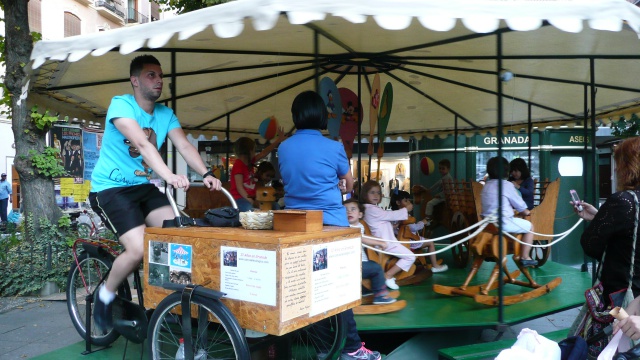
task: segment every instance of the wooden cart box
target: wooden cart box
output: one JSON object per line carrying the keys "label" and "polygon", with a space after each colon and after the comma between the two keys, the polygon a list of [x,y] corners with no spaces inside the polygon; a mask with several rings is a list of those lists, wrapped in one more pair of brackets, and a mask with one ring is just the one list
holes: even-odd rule
{"label": "wooden cart box", "polygon": [[166,229],[158,228],[147,228],[145,235],[144,299],[146,308],[156,308],[163,298],[171,293],[160,286],[162,282],[191,283],[222,291],[227,294],[222,300],[235,316],[243,328],[275,335],[282,335],[361,304],[361,239],[359,229],[336,227],[324,227],[321,231],[303,232],[288,232],[269,230],[247,230],[240,228],[200,228],[192,227]]}

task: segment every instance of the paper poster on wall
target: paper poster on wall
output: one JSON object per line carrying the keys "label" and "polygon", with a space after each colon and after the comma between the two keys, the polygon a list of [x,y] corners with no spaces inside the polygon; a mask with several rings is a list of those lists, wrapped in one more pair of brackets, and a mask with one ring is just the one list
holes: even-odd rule
{"label": "paper poster on wall", "polygon": [[66,176],[83,178],[84,172],[84,162],[82,150],[82,129],[77,126],[55,125],[50,128],[51,140],[51,144],[60,151],[60,158],[67,174]]}
{"label": "paper poster on wall", "polygon": [[272,251],[230,247],[221,246],[221,268],[220,291],[226,293],[226,298],[229,298],[263,304],[271,306],[276,306],[276,252]]}
{"label": "paper poster on wall", "polygon": [[282,321],[286,321],[309,313],[311,304],[311,269],[310,265],[312,257],[312,246],[299,246],[295,247],[282,249],[281,254],[281,313]]}
{"label": "paper poster on wall", "polygon": [[82,134],[83,138],[83,145],[84,167],[84,179],[91,179],[91,175],[99,157],[99,152],[100,152],[103,134],[103,130],[96,130],[84,129]]}
{"label": "paper poster on wall", "polygon": [[311,269],[311,310],[309,315],[313,316],[359,299],[361,283],[361,242],[359,237],[357,238],[316,245],[312,247],[312,261],[308,265]]}

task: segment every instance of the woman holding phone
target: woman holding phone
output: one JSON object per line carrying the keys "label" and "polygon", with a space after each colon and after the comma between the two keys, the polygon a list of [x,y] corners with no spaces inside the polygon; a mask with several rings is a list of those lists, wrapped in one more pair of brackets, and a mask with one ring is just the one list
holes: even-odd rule
{"label": "woman holding phone", "polygon": [[[634,227],[634,219],[636,212],[636,204],[634,196],[626,190],[632,190],[640,199],[640,137],[634,137],[624,141],[617,146],[614,153],[614,159],[616,164],[617,186],[618,191],[609,197],[599,210],[592,205],[583,201],[577,204],[573,201],[574,211],[583,219],[591,222],[581,237],[581,246],[586,254],[598,260],[603,259],[601,277],[603,288],[603,297],[608,306],[610,301],[609,294],[627,288],[629,281],[631,261],[631,256],[635,257],[632,287],[634,297],[640,296],[640,246],[635,246],[635,251],[633,255]],[[578,205],[582,205],[582,211],[578,210]]]}

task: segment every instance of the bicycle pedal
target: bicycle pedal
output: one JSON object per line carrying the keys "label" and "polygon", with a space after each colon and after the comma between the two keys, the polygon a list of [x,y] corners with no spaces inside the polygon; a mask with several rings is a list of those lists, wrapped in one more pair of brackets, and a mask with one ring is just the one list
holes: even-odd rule
{"label": "bicycle pedal", "polygon": [[137,325],[138,327],[139,322],[135,320],[128,320],[120,319],[116,319],[114,322],[114,327],[119,328],[129,327],[130,328],[135,328]]}

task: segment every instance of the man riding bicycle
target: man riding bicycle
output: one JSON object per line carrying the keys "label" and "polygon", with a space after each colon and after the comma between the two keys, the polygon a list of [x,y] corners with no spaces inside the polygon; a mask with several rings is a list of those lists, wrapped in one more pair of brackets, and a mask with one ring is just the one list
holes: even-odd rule
{"label": "man riding bicycle", "polygon": [[187,139],[176,116],[170,108],[155,103],[161,95],[163,86],[163,74],[159,61],[151,55],[142,55],[133,59],[130,65],[130,79],[134,93],[114,97],[108,109],[100,155],[92,174],[91,191],[89,198],[92,208],[117,235],[125,250],[115,260],[108,278],[95,299],[94,318],[96,327],[104,331],[112,326],[112,304],[117,289],[127,276],[137,269],[144,256],[144,234],[146,226],[159,227],[165,220],[174,218],[174,214],[165,195],[149,181],[153,173],[174,187],[188,189],[189,182],[186,176],[174,174],[164,162],[158,150],[168,137],[190,167],[203,176],[203,183],[211,190],[220,190],[221,184],[206,167],[197,150]]}

